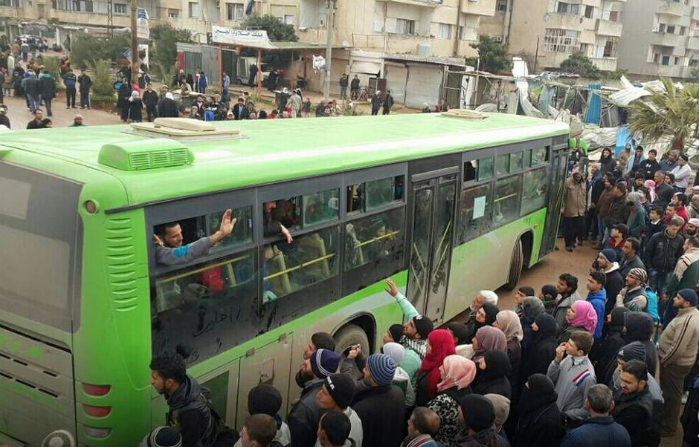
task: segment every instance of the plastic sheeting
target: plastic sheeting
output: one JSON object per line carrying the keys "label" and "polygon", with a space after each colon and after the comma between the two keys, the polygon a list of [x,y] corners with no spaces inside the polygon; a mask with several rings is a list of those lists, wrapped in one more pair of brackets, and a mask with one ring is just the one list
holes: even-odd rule
{"label": "plastic sheeting", "polygon": [[515,81],[515,82],[518,89],[520,104],[524,113],[528,116],[541,118],[545,118],[544,114],[535,107],[530,101],[528,95],[529,86],[527,79],[519,79]]}
{"label": "plastic sheeting", "polygon": [[591,84],[588,86],[590,90],[589,94],[589,98],[587,110],[585,117],[585,122],[591,124],[599,124],[601,117],[601,107],[602,105],[600,95],[593,93],[593,90],[601,90],[601,84]]}
{"label": "plastic sheeting", "polygon": [[660,92],[665,92],[665,89],[661,81],[657,80],[644,83],[639,87],[634,85],[623,75],[620,80],[622,85],[622,89],[614,93],[609,96],[610,101],[618,106],[627,107],[633,102],[644,97],[652,95],[649,90]]}

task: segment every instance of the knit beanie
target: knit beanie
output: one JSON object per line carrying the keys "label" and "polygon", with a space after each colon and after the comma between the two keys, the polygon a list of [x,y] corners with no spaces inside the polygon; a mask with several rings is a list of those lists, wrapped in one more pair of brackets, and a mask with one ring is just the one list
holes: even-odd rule
{"label": "knit beanie", "polygon": [[[632,268],[627,275],[632,277],[636,279],[642,284],[646,284],[647,282],[647,274],[645,270],[641,268]],[[695,295],[695,304],[696,302],[696,293]]]}
{"label": "knit beanie", "polygon": [[617,359],[627,362],[633,360],[645,361],[645,348],[642,342],[638,341],[635,341],[624,346],[620,349],[617,355]]}
{"label": "knit beanie", "polygon": [[612,264],[617,261],[617,255],[614,249],[604,249],[599,253],[598,257],[601,257],[607,261],[608,263]]}
{"label": "knit beanie", "polygon": [[388,385],[392,382],[397,366],[393,360],[388,356],[384,354],[373,354],[368,357],[367,366],[372,378],[379,386],[384,385]]}
{"label": "knit beanie", "polygon": [[326,349],[319,349],[310,357],[310,362],[312,370],[315,376],[319,378],[324,378],[336,372],[341,359],[341,356],[333,351]]}
{"label": "knit beanie", "polygon": [[433,323],[431,319],[422,315],[418,315],[412,318],[413,324],[414,324],[418,334],[419,334],[421,339],[426,340],[430,332],[434,329]]}
{"label": "knit beanie", "polygon": [[505,423],[509,415],[510,409],[510,399],[498,394],[487,394],[483,397],[485,397],[492,402],[494,408],[495,422],[496,425],[501,426]]}
{"label": "knit beanie", "polygon": [[394,324],[389,327],[388,331],[391,336],[393,340],[393,341],[398,343],[402,337],[404,333],[403,325],[399,324]]}
{"label": "knit beanie", "polygon": [[251,389],[248,395],[248,409],[251,415],[258,414],[265,414],[273,417],[278,414],[282,404],[282,397],[279,391],[271,385],[267,384],[261,384]]}
{"label": "knit beanie", "polygon": [[477,432],[490,428],[495,421],[494,407],[490,400],[483,396],[475,394],[471,394],[466,396],[460,401],[460,405],[464,419],[464,423],[466,430],[470,429]]}
{"label": "knit beanie", "polygon": [[350,376],[343,374],[334,374],[325,378],[325,386],[328,392],[336,404],[338,406],[342,409],[346,409],[351,403],[355,395],[356,389],[354,381]]}
{"label": "knit beanie", "polygon": [[149,436],[147,442],[147,447],[181,447],[182,443],[182,439],[180,433],[175,428],[163,426],[154,429]]}
{"label": "knit beanie", "polygon": [[698,302],[698,297],[695,291],[691,289],[683,289],[678,292],[678,295],[691,304],[691,306],[696,307]]}
{"label": "knit beanie", "polygon": [[551,300],[556,298],[557,294],[556,286],[552,285],[544,285],[541,290],[542,294],[546,300]]}

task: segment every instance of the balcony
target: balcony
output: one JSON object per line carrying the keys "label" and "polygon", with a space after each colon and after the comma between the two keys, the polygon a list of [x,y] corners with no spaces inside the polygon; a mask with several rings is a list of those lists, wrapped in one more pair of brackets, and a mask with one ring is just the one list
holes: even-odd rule
{"label": "balcony", "polygon": [[590,58],[596,67],[603,71],[615,71],[617,67],[617,57],[603,57],[601,58]]}
{"label": "balcony", "polygon": [[695,37],[690,37],[687,42],[687,48],[688,50],[699,51],[699,36],[693,36]]}
{"label": "balcony", "polygon": [[470,1],[466,1],[462,2],[462,12],[467,14],[487,16],[494,16],[496,7],[496,0],[481,0],[476,2]]}
{"label": "balcony", "polygon": [[598,35],[604,36],[615,37],[621,37],[623,27],[622,23],[599,19],[597,23],[596,31]]}
{"label": "balcony", "polygon": [[435,8],[442,5],[444,2],[437,2],[429,0],[377,0],[379,1],[388,3],[389,2],[408,5],[416,6],[420,7]]}
{"label": "balcony", "polygon": [[651,38],[651,44],[658,45],[670,47],[675,47],[679,45],[684,36],[675,35],[675,34],[664,33],[654,32]]}
{"label": "balcony", "polygon": [[688,15],[688,9],[689,7],[682,2],[677,2],[670,0],[661,3],[656,12],[660,14],[664,14],[682,17],[683,16]]}
{"label": "balcony", "polygon": [[548,13],[549,19],[546,23],[546,28],[552,28],[569,30],[580,31],[587,28],[583,24],[587,20],[583,17],[557,13]]}
{"label": "balcony", "polygon": [[587,5],[599,8],[600,6],[601,8],[601,0],[581,0],[580,3],[584,5]]}

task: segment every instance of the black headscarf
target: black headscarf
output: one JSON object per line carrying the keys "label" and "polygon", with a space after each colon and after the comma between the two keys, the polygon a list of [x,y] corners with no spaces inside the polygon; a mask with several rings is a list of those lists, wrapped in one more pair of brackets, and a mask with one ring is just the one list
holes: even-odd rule
{"label": "black headscarf", "polygon": [[537,316],[535,320],[538,330],[534,334],[534,340],[536,341],[544,339],[550,337],[555,337],[558,330],[556,320],[550,315],[545,313]]}
{"label": "black headscarf", "polygon": [[453,335],[457,340],[456,346],[457,345],[469,344],[472,341],[468,339],[469,332],[465,324],[457,322],[452,322],[447,325],[447,328]]}
{"label": "black headscarf", "polygon": [[485,313],[485,325],[491,326],[496,321],[496,317],[500,310],[496,305],[489,303],[484,303],[482,307]]}
{"label": "black headscarf", "polygon": [[611,320],[609,328],[610,332],[620,332],[624,329],[625,323],[625,319],[627,312],[631,312],[628,308],[621,306],[623,307],[616,307],[612,310],[611,315]]}
{"label": "black headscarf", "polygon": [[557,398],[554,383],[545,374],[532,374],[527,381],[527,385],[522,388],[522,393],[516,410],[518,415],[523,416],[538,409],[556,402]]}
{"label": "black headscarf", "polygon": [[512,371],[510,361],[506,353],[502,351],[491,350],[484,353],[483,355],[486,365],[485,369],[478,368],[477,375],[478,382],[485,382],[509,376]]}

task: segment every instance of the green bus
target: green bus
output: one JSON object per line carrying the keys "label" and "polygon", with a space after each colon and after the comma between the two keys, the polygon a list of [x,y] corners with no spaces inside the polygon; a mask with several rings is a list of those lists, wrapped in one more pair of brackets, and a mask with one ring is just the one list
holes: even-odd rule
{"label": "green bus", "polygon": [[[166,403],[149,385],[149,360],[160,353],[177,351],[185,355],[190,373],[212,391],[213,405],[230,426],[240,426],[247,414],[245,402],[249,389],[262,382],[273,384],[284,396],[283,412],[300,391],[293,380],[312,332],[332,332],[340,350],[359,342],[368,350],[377,350],[388,325],[402,321],[402,312],[385,290],[383,279],[392,277],[418,309],[440,325],[466,309],[478,290],[516,284],[523,268],[531,267],[554,248],[566,171],[568,127],[562,123],[504,114],[475,115],[456,113],[208,123],[177,119],[150,124],[65,128],[5,132],[0,146],[0,444],[37,447],[52,430],[67,429],[82,447],[135,445],[152,427],[164,424]],[[202,255],[173,266],[157,262],[155,238],[167,223],[178,222],[185,245],[215,232],[227,208],[238,221],[231,235]],[[266,228],[271,221],[281,223],[293,234],[293,242]]]}

